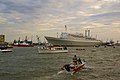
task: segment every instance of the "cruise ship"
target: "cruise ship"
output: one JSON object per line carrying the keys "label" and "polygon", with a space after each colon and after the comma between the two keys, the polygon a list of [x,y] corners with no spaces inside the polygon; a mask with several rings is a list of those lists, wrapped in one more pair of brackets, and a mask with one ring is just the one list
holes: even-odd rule
{"label": "cruise ship", "polygon": [[77,34],[79,33],[75,34],[73,34],[67,33],[65,32],[61,34],[60,38],[45,36],[45,37],[48,42],[49,43],[50,43],[55,46],[59,46],[70,47],[84,47],[95,46],[99,46],[103,43],[102,42],[101,40],[97,40],[96,38],[91,38],[90,35],[90,30],[85,30],[85,35],[84,37],[82,33]]}

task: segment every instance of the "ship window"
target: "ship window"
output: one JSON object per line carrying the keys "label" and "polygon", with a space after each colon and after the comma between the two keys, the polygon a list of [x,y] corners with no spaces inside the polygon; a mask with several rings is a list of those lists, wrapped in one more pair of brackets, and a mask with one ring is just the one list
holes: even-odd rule
{"label": "ship window", "polygon": [[54,48],[57,50],[62,50],[62,48]]}

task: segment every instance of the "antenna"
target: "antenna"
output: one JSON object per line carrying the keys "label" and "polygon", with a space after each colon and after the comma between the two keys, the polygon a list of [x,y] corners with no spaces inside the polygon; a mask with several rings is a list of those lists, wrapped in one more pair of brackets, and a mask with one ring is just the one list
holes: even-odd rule
{"label": "antenna", "polygon": [[58,37],[58,31],[57,33],[57,39]]}
{"label": "antenna", "polygon": [[33,40],[33,36],[31,36],[31,42]]}
{"label": "antenna", "polygon": [[97,39],[97,34],[95,38]]}
{"label": "antenna", "polygon": [[67,32],[67,26],[65,24],[65,32]]}

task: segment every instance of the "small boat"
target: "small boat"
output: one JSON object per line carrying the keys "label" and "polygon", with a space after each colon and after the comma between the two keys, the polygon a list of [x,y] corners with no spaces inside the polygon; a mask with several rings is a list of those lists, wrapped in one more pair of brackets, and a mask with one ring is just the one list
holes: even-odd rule
{"label": "small boat", "polygon": [[0,44],[0,49],[2,49],[13,48],[13,46],[7,42],[3,42],[1,43]]}
{"label": "small boat", "polygon": [[4,42],[0,44],[0,52],[12,52],[12,48],[13,48],[11,45],[6,42]]}
{"label": "small boat", "polygon": [[39,46],[38,49],[38,53],[52,53],[50,54],[55,53],[67,53],[68,51],[66,47],[60,47],[48,46]]}
{"label": "small boat", "polygon": [[12,52],[12,49],[0,49],[0,52]]}

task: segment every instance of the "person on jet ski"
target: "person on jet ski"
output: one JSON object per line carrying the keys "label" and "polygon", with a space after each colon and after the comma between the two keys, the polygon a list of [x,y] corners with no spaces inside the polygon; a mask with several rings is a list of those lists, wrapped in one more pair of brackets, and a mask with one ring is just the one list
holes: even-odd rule
{"label": "person on jet ski", "polygon": [[82,62],[80,58],[78,60],[79,65],[80,64],[82,64]]}
{"label": "person on jet ski", "polygon": [[73,60],[73,64],[76,65],[78,64],[76,63],[81,64],[82,64],[82,62],[80,58],[76,58],[78,57],[75,55],[74,54]]}
{"label": "person on jet ski", "polygon": [[80,58],[77,59],[77,56],[75,54],[73,58],[73,63],[66,64],[61,68],[62,70],[66,69],[66,71],[70,72],[72,70],[77,67],[77,63],[80,64],[82,64],[82,62]]}
{"label": "person on jet ski", "polygon": [[73,60],[73,64],[76,65],[77,65],[77,60],[78,62],[77,58],[76,54],[75,56],[74,54]]}

